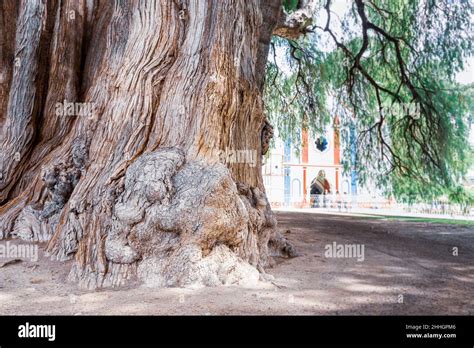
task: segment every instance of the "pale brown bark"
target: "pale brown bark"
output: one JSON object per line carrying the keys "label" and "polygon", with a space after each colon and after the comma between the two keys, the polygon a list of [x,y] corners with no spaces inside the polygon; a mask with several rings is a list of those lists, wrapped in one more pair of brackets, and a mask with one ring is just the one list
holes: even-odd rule
{"label": "pale brown bark", "polygon": [[[29,1],[21,4],[16,27],[16,55],[28,63],[12,73],[19,75],[7,86],[9,99],[2,134],[0,155],[3,176],[0,199],[5,203],[0,209],[1,233],[35,241],[48,241],[48,250],[53,257],[62,260],[74,257],[75,261],[70,277],[87,287],[119,285],[134,277],[156,286],[200,286],[255,281],[272,262],[271,253],[295,254],[293,250],[277,232],[275,219],[267,202],[261,176],[261,158],[267,147],[271,129],[264,116],[261,97],[263,76],[262,64],[276,20],[268,17],[280,13],[280,4],[275,1],[264,14],[260,1],[152,1],[96,2],[71,0],[57,2]],[[65,100],[93,104],[94,110],[92,117],[58,115],[55,106]],[[256,163],[225,163],[221,152],[231,150],[255,151]],[[41,39],[49,36],[51,40],[47,64],[41,65],[46,45]],[[15,152],[20,152],[20,161],[14,162]],[[34,34],[23,40],[24,31]],[[48,78],[36,79],[37,74]]]}

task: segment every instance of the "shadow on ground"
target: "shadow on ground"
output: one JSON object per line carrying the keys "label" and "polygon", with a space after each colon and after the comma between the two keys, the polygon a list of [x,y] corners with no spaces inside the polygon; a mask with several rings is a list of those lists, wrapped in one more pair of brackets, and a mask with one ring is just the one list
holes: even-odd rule
{"label": "shadow on ground", "polygon": [[[357,217],[287,212],[277,212],[280,227],[283,231],[290,230],[285,236],[296,246],[301,255],[293,260],[281,259],[273,269],[267,271],[276,278],[253,288],[245,288],[234,286],[198,289],[152,289],[141,286],[95,291],[84,291],[65,281],[71,264],[54,262],[42,256],[38,262],[23,262],[0,268],[0,314],[52,314],[81,315],[104,314],[195,314],[199,315],[222,314],[314,314],[327,315],[350,314],[385,315],[444,314],[474,314],[474,230],[472,226],[376,220]],[[359,244],[364,246],[364,261],[358,261],[354,258],[325,258],[325,246],[334,242],[338,244]],[[458,255],[452,253],[457,247]]]}

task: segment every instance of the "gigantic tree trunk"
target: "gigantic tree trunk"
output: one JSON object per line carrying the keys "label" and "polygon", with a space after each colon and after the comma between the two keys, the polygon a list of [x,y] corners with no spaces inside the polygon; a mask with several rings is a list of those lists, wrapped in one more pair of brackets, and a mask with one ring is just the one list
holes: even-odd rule
{"label": "gigantic tree trunk", "polygon": [[[272,254],[294,254],[291,247],[279,234],[265,195],[261,174],[261,157],[267,147],[271,129],[263,115],[261,88],[269,41],[280,12],[280,1],[196,0],[143,1],[37,0],[0,0],[0,123],[2,127],[0,159],[0,238],[14,236],[31,241],[48,241],[47,251],[58,260],[76,258],[69,277],[89,288],[120,285],[128,279],[138,278],[152,286],[196,286],[255,282],[272,262]],[[246,150],[247,163],[232,163],[226,155],[236,151]],[[80,102],[83,108],[72,116],[65,115],[62,106]]]}

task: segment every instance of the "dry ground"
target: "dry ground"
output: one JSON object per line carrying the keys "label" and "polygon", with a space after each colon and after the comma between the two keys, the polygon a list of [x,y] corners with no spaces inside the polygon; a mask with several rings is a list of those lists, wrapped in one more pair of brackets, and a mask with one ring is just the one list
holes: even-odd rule
{"label": "dry ground", "polygon": [[[255,288],[243,288],[235,286],[199,289],[154,289],[136,286],[114,290],[84,291],[65,281],[70,264],[53,262],[42,256],[38,262],[21,262],[0,268],[0,314],[63,314],[70,315],[115,314],[195,314],[199,315],[220,314],[327,314],[331,315],[344,314],[474,314],[474,226],[390,221],[331,215],[278,212],[278,219],[282,230],[292,229],[286,235],[296,246],[302,256],[289,260],[279,260],[278,266],[268,271],[276,278],[271,282],[263,282]],[[344,244],[365,244],[365,260],[361,262],[347,258],[328,258],[324,257],[325,245],[334,242]],[[459,247],[459,256],[453,256],[453,247]]]}

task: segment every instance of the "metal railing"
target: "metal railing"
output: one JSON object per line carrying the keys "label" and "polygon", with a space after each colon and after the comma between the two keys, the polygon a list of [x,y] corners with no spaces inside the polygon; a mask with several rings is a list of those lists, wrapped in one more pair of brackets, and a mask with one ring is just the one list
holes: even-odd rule
{"label": "metal railing", "polygon": [[284,200],[278,200],[272,201],[270,197],[270,202],[273,207],[314,208],[321,208],[329,210],[344,212],[351,212],[359,209],[379,211],[386,210],[392,213],[398,212],[402,213],[434,215],[455,216],[467,216],[474,217],[474,205],[469,205],[452,203],[441,200],[436,200],[430,203],[413,203],[413,204],[397,202],[394,200],[366,195],[332,194],[320,195],[308,195],[305,200],[303,196],[284,196]]}

